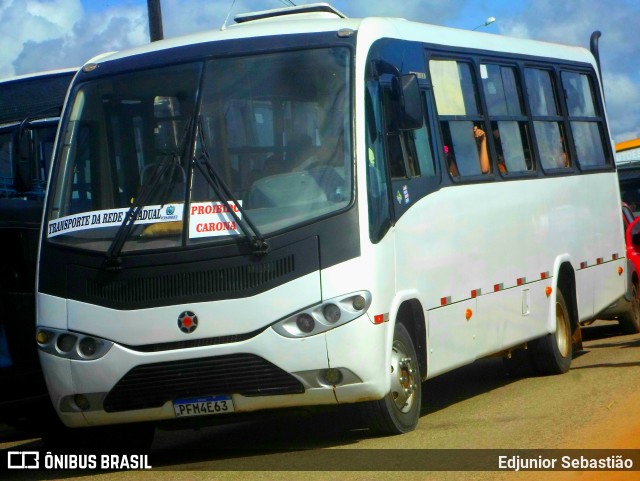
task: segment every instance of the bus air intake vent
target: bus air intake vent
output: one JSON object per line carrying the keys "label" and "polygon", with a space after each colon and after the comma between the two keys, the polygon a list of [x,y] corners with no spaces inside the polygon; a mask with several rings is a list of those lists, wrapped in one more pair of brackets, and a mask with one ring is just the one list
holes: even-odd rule
{"label": "bus air intake vent", "polygon": [[213,258],[204,257],[209,253],[204,249],[195,253],[181,252],[175,255],[134,256],[126,259],[121,270],[111,272],[99,267],[66,263],[67,276],[64,288],[57,295],[73,300],[108,308],[122,310],[133,310],[194,303],[245,298],[260,294],[312,273],[318,272],[320,268],[320,258],[318,237],[312,236],[274,249],[267,256],[243,255],[223,255]]}
{"label": "bus air intake vent", "polygon": [[241,394],[245,396],[260,396],[304,393],[304,388],[299,380],[261,357],[250,354],[232,354],[213,357],[164,362],[137,366],[131,370],[117,383],[104,400],[104,409],[108,412],[113,412],[160,407],[166,402],[178,399],[220,394]]}
{"label": "bus air intake vent", "polygon": [[291,275],[295,270],[294,256],[290,255],[264,263],[214,267],[207,269],[202,267],[182,272],[177,272],[169,270],[151,275],[138,276],[132,275],[104,282],[95,277],[85,277],[87,301],[122,308],[131,308],[194,301],[224,299],[247,296],[273,287]]}
{"label": "bus air intake vent", "polygon": [[137,300],[152,300],[164,298],[180,297],[186,294],[208,293],[213,292],[227,293],[240,292],[255,288],[294,271],[293,255],[270,262],[256,265],[245,265],[241,266],[170,274],[156,277],[134,278],[113,281],[103,286],[93,280],[89,280],[88,291],[90,296],[107,298],[125,303]]}

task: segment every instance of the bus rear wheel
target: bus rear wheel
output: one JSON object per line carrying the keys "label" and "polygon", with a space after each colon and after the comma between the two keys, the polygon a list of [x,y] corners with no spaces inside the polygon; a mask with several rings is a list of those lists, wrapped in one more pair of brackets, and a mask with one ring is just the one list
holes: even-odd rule
{"label": "bus rear wheel", "polygon": [[543,375],[548,375],[565,373],[569,370],[573,353],[571,324],[569,312],[562,290],[558,290],[556,295],[555,312],[556,326],[555,333],[548,334],[541,338],[531,342],[533,362],[537,373]]}
{"label": "bus rear wheel", "polygon": [[391,364],[389,368],[390,382],[390,391],[382,400],[365,403],[364,412],[367,423],[372,432],[385,435],[400,434],[412,431],[416,426],[420,415],[422,394],[421,389],[421,375],[417,356],[414,344],[405,326],[401,323],[396,323],[391,351]]}

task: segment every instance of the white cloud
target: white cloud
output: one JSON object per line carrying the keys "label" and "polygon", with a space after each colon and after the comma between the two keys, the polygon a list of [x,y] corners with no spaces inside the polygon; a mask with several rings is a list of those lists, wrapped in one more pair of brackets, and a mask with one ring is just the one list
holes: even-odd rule
{"label": "white cloud", "polygon": [[615,73],[611,72],[604,79],[605,96],[610,128],[616,142],[633,139],[634,138],[640,138],[640,126],[638,120],[640,117],[640,85],[637,80],[624,73]]}
{"label": "white cloud", "polygon": [[82,7],[79,0],[51,0],[47,2],[32,0],[4,0],[0,7],[0,30],[2,34],[3,47],[0,51],[0,77],[11,76],[21,72],[17,72],[13,63],[23,50],[25,44],[30,43],[46,42],[52,39],[63,37],[82,16]]}
{"label": "white cloud", "polygon": [[[55,27],[55,32],[63,31],[71,27],[80,17],[82,13],[82,8],[79,0],[52,0],[45,2],[34,0],[26,0],[26,5],[22,2],[12,2],[24,7],[25,14],[33,18],[44,19]],[[34,40],[38,35],[38,31],[27,32]]]}
{"label": "white cloud", "polygon": [[0,5],[0,29],[3,33],[3,47],[0,51],[0,78],[39,71],[78,66],[99,53],[133,47],[149,41],[148,32],[146,2],[130,7],[107,6],[97,13],[84,9],[81,0],[4,0]]}

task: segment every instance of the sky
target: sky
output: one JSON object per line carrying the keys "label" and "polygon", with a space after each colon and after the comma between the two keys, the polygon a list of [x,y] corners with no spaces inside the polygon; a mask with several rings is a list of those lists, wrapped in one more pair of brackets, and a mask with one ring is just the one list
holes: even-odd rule
{"label": "sky", "polygon": [[[640,0],[351,0],[336,0],[328,2],[348,17],[359,18],[367,16],[395,16],[428,23],[466,29],[477,29],[496,34],[556,42],[588,48],[591,33],[596,30],[602,33],[599,43],[609,126],[615,143],[640,137]],[[40,71],[79,66],[97,54],[142,45],[149,42],[147,0],[0,0],[0,79]],[[165,39],[195,32],[221,28],[228,15],[231,23],[235,14],[283,7],[286,0],[160,0]],[[483,25],[488,17],[495,17],[496,21],[488,26]],[[299,5],[315,2],[303,0],[292,0]]]}

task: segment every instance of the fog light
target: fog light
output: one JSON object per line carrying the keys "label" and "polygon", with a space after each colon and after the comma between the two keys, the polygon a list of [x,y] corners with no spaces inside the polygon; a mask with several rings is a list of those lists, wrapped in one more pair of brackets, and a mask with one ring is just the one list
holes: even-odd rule
{"label": "fog light", "polygon": [[308,314],[302,314],[297,317],[296,321],[296,325],[300,331],[305,332],[303,333],[308,333],[312,332],[315,326],[315,322],[313,318]]}
{"label": "fog light", "polygon": [[63,334],[58,336],[56,345],[60,351],[66,353],[72,350],[77,340],[76,336],[68,334]]}
{"label": "fog light", "polygon": [[339,321],[341,316],[341,312],[339,308],[334,304],[327,304],[323,309],[323,314],[326,320],[330,323],[335,323]]}
{"label": "fog light", "polygon": [[362,296],[358,295],[353,298],[352,302],[352,306],[354,309],[358,311],[364,309],[366,305],[366,301],[364,297]]}
{"label": "fog light", "polygon": [[343,377],[341,371],[337,369],[330,368],[322,371],[321,375],[323,383],[330,385],[336,385],[342,382]]}
{"label": "fog light", "polygon": [[80,341],[79,345],[79,349],[80,353],[84,356],[89,357],[93,356],[96,352],[98,348],[98,342],[93,338],[89,337],[85,337]]}
{"label": "fog light", "polygon": [[48,331],[42,330],[38,330],[38,331],[36,335],[36,339],[39,344],[46,344],[50,342],[52,338],[52,334]]}
{"label": "fog light", "polygon": [[85,395],[81,394],[76,394],[73,398],[74,402],[80,410],[85,411],[89,409],[90,407],[90,403],[88,399]]}

